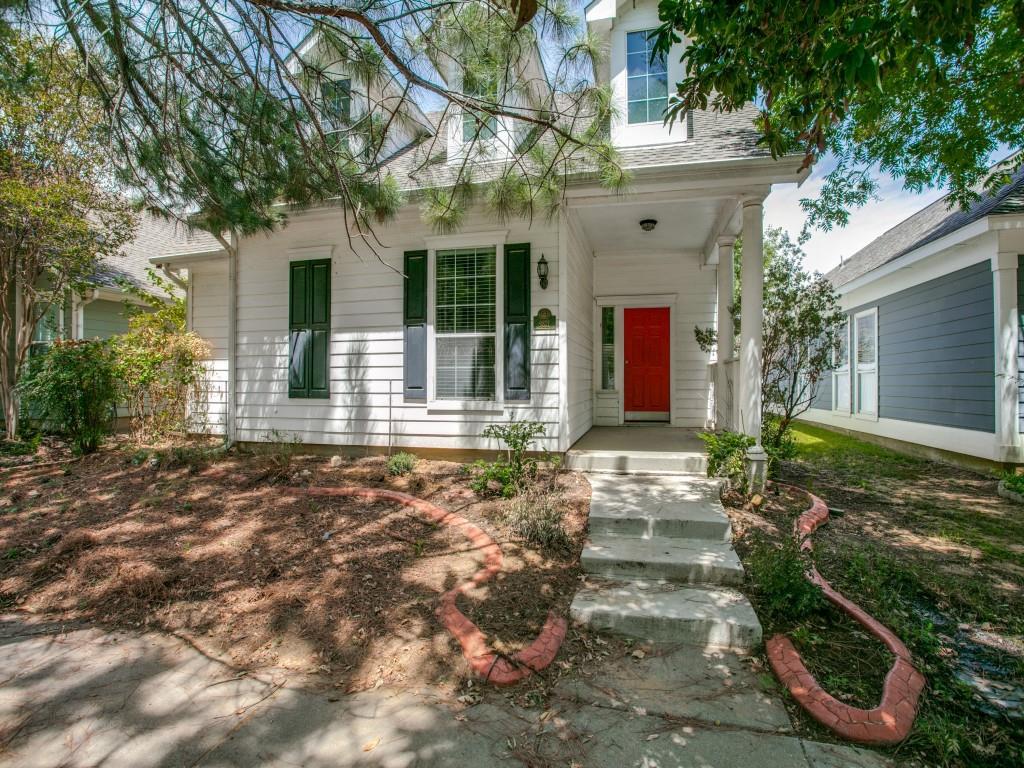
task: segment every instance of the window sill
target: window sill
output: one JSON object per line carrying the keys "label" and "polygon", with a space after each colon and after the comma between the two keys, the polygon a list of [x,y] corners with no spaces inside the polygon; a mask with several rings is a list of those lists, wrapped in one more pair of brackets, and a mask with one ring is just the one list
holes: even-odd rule
{"label": "window sill", "polygon": [[476,412],[487,413],[503,413],[505,408],[504,404],[493,401],[469,401],[441,400],[439,401],[428,401],[427,406],[428,414]]}

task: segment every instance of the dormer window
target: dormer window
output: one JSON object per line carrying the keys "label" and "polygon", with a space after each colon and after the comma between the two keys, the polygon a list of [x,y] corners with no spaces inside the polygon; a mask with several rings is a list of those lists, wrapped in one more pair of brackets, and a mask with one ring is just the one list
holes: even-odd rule
{"label": "dormer window", "polygon": [[628,124],[660,122],[667,107],[668,91],[667,61],[664,54],[653,55],[655,29],[626,33],[627,71],[627,90]]}
{"label": "dormer window", "polygon": [[321,92],[322,108],[327,126],[332,130],[338,130],[351,124],[351,79],[325,80],[321,85]]}
{"label": "dormer window", "polygon": [[[497,120],[495,116],[464,109],[462,115],[462,142],[467,143],[478,137],[483,140],[495,138],[497,133]],[[464,93],[475,98],[493,103],[497,101],[497,84],[493,79],[489,79],[484,82],[478,82],[467,73],[464,80]]]}

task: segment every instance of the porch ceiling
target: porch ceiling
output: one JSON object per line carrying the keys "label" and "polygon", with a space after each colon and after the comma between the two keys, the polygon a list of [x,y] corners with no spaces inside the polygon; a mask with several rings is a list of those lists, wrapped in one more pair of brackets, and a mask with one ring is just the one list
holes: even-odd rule
{"label": "porch ceiling", "polygon": [[[720,223],[719,219],[725,200],[709,198],[682,201],[654,202],[633,201],[628,198],[618,198],[607,205],[590,205],[576,209],[582,228],[595,252],[654,250],[702,251],[713,228]],[[658,223],[653,231],[647,233],[641,229],[639,222],[644,219],[655,219]]]}

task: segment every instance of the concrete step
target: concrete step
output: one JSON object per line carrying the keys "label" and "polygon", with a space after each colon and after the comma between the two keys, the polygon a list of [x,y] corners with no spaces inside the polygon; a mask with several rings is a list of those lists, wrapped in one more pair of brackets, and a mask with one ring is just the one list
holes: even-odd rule
{"label": "concrete step", "polygon": [[646,539],[593,534],[581,554],[581,563],[587,573],[605,578],[661,580],[684,583],[718,584],[737,585],[743,581],[743,568],[730,542],[659,537]]}
{"label": "concrete step", "polygon": [[641,474],[662,475],[705,474],[707,467],[707,456],[699,452],[657,452],[631,451],[627,453],[619,451],[587,450],[571,450],[566,453],[565,466],[569,469],[586,472],[617,474]]}
{"label": "concrete step", "polygon": [[731,527],[727,516],[719,503],[677,502],[625,506],[598,502],[592,504],[589,519],[589,530],[591,535],[612,535],[647,539],[661,537],[667,538],[700,539],[718,542],[727,542],[731,540]]}
{"label": "concrete step", "polygon": [[719,499],[721,480],[695,476],[661,478],[619,477],[607,475],[591,475],[589,479],[592,489],[590,520],[590,533],[594,535],[614,535],[644,538],[658,537],[704,539],[715,541],[728,541],[732,537],[729,520]]}
{"label": "concrete step", "polygon": [[708,648],[748,651],[761,643],[762,629],[754,610],[745,596],[732,589],[716,587],[683,587],[645,582],[617,583],[604,582],[585,587],[578,591],[571,605],[571,615],[574,620],[602,630],[611,631],[652,642],[671,643]]}

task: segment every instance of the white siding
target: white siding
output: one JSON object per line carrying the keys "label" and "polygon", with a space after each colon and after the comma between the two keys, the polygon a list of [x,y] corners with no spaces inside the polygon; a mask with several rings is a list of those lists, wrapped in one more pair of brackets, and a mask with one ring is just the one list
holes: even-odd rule
{"label": "white siding", "polygon": [[594,358],[594,320],[593,283],[594,277],[593,256],[580,230],[572,212],[562,218],[562,224],[567,230],[563,241],[568,245],[565,257],[565,270],[567,282],[567,305],[565,312],[568,329],[568,409],[569,444],[574,443],[593,426]]}
{"label": "white siding", "polygon": [[596,296],[631,296],[675,294],[671,345],[673,390],[671,418],[673,426],[703,428],[709,423],[710,393],[708,369],[709,355],[701,351],[694,337],[694,326],[713,327],[716,319],[716,271],[714,267],[701,267],[698,255],[692,253],[624,254],[600,253],[595,261],[594,285]]}
{"label": "white siding", "polygon": [[222,262],[198,264],[190,269],[190,302],[189,311],[190,329],[204,338],[210,346],[210,358],[204,363],[207,374],[202,401],[193,408],[193,429],[200,433],[224,434],[227,408],[228,366],[228,293],[226,264]]}
{"label": "white siding", "polygon": [[[237,437],[241,442],[299,438],[305,444],[392,446],[443,448],[496,448],[496,444],[479,436],[486,424],[514,419],[533,419],[546,423],[547,436],[541,447],[557,450],[559,402],[557,332],[532,333],[532,402],[493,412],[438,411],[418,402],[406,403],[402,394],[403,360],[402,277],[363,247],[358,257],[348,245],[341,212],[316,212],[294,216],[288,226],[270,236],[250,236],[239,243],[237,339]],[[332,293],[332,329],[329,400],[306,400],[287,397],[288,262],[290,249],[333,246]],[[507,243],[531,242],[532,313],[545,306],[558,316],[559,259],[555,226],[510,224]],[[427,229],[412,210],[397,221],[377,228],[377,237],[387,246],[380,251],[385,262],[400,269],[404,251],[424,248]],[[483,217],[468,216],[460,234],[495,230],[495,222]],[[534,266],[543,253],[551,266],[548,290],[539,291]]]}

